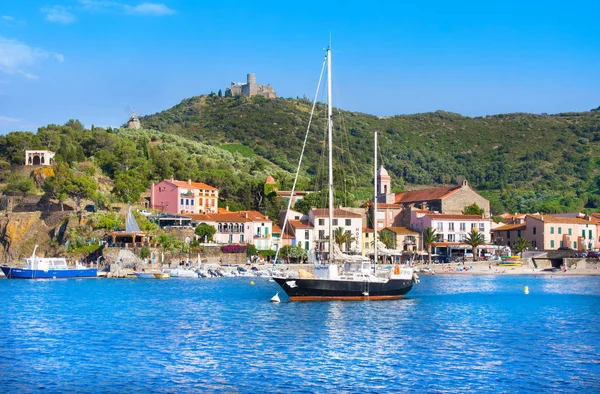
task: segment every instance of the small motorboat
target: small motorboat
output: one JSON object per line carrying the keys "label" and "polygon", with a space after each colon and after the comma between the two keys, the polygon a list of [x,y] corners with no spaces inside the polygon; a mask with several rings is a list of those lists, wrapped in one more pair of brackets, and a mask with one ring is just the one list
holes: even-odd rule
{"label": "small motorboat", "polygon": [[170,278],[170,274],[166,272],[145,272],[141,271],[143,272],[136,272],[134,273],[138,279],[163,279]]}

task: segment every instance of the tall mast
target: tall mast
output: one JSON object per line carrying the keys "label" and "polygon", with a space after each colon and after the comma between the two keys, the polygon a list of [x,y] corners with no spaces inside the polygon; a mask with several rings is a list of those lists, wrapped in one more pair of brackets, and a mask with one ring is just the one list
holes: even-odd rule
{"label": "tall mast", "polygon": [[332,131],[333,127],[332,122],[332,89],[331,66],[331,48],[328,46],[327,53],[327,70],[328,104],[328,163],[329,171],[328,175],[329,191],[329,260],[332,261],[333,257],[333,214],[334,210],[333,191],[333,173],[332,150]]}
{"label": "tall mast", "polygon": [[377,243],[378,239],[377,232],[378,227],[377,224],[378,200],[377,173],[377,154],[378,132],[379,131],[375,130],[374,135],[374,193],[373,216],[374,238],[374,271],[375,271],[378,258],[377,251]]}

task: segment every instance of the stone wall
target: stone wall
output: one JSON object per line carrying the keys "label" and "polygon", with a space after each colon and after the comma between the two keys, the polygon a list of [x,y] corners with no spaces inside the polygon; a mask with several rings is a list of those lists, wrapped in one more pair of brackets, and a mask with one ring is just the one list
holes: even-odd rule
{"label": "stone wall", "polygon": [[461,214],[465,207],[475,203],[480,207],[484,209],[485,217],[490,218],[490,206],[489,201],[474,191],[467,185],[463,185],[461,189],[455,192],[446,198],[442,200],[442,206],[441,213],[446,214]]}

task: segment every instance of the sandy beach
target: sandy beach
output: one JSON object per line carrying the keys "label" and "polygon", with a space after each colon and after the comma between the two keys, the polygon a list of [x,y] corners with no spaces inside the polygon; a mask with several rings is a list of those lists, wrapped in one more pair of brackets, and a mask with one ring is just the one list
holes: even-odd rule
{"label": "sandy beach", "polygon": [[491,263],[486,261],[476,262],[456,263],[442,264],[434,264],[430,265],[426,264],[422,266],[418,265],[414,267],[420,275],[426,275],[430,274],[441,275],[556,275],[600,275],[600,264],[597,259],[596,261],[576,264],[571,264],[566,270],[562,269],[539,268],[535,268],[534,264],[525,262],[520,266],[498,266],[495,261]]}

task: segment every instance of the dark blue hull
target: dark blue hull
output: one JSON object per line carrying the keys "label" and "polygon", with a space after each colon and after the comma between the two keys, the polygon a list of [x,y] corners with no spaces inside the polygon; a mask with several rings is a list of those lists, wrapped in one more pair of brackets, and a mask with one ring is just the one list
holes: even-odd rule
{"label": "dark blue hull", "polygon": [[97,277],[97,268],[72,269],[52,270],[36,270],[14,267],[2,266],[1,268],[5,276],[9,279],[49,279],[72,278],[78,278]]}

